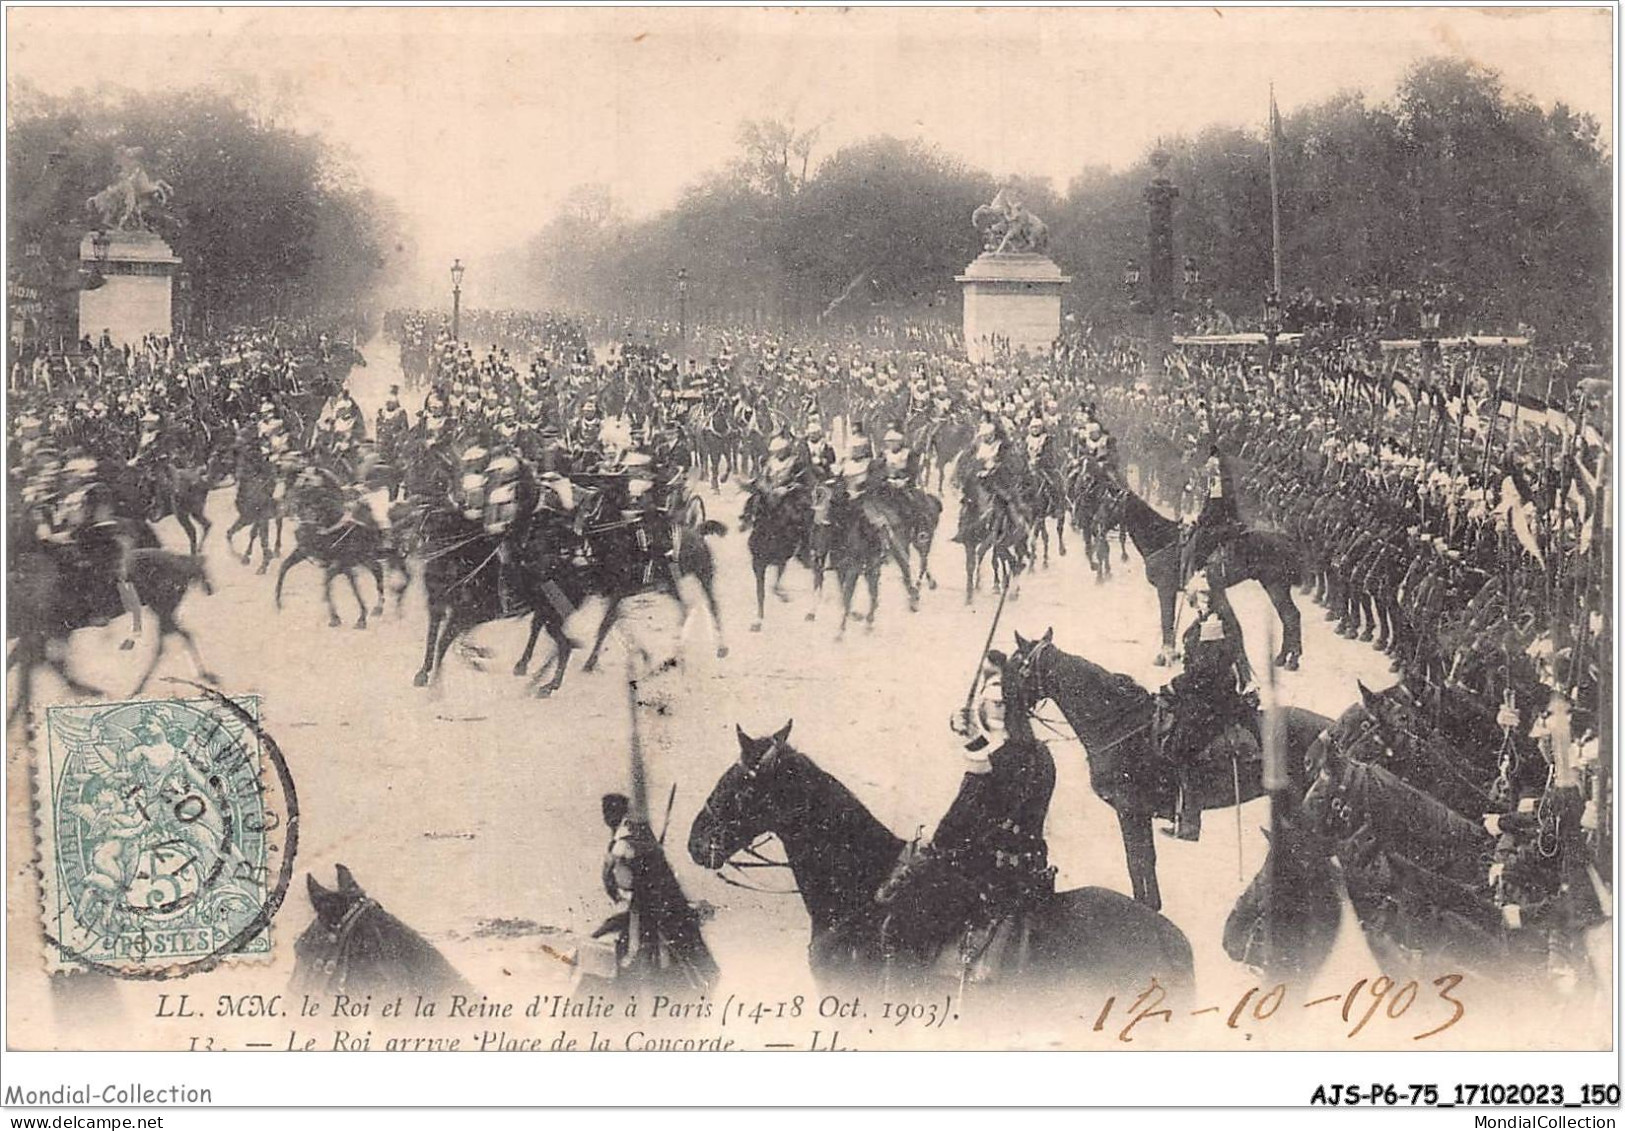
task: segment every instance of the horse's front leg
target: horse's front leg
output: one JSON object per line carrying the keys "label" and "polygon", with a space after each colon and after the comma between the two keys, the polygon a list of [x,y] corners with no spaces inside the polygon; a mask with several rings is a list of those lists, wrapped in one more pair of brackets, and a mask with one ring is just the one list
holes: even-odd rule
{"label": "horse's front leg", "polygon": [[1167,666],[1172,664],[1176,657],[1174,637],[1174,614],[1178,590],[1171,584],[1158,585],[1158,593],[1160,616],[1161,647],[1154,662],[1158,666]]}
{"label": "horse's front leg", "polygon": [[600,653],[609,633],[618,619],[620,608],[620,599],[611,597],[597,630],[592,647],[583,666],[583,671],[592,672],[597,670]]}
{"label": "horse's front leg", "polygon": [[323,585],[323,598],[329,613],[328,627],[337,627],[343,622],[337,612],[331,593],[331,587],[337,571],[335,567],[329,566],[324,570]]}
{"label": "horse's front leg", "polygon": [[1151,812],[1144,810],[1132,810],[1119,805],[1117,811],[1134,900],[1160,912],[1162,905],[1156,871],[1156,847]]}
{"label": "horse's front leg", "polygon": [[757,560],[752,562],[755,576],[755,587],[757,615],[749,630],[754,633],[759,633],[762,629],[763,622],[765,617],[765,596],[766,582],[765,577],[767,566],[765,561]]}
{"label": "horse's front leg", "polygon": [[280,610],[282,603],[282,593],[284,580],[290,570],[307,556],[303,548],[297,548],[284,561],[278,572],[274,588],[274,601],[276,608]]}
{"label": "horse's front leg", "polygon": [[[377,600],[372,610],[372,615],[378,617],[383,615],[385,607],[385,594],[384,569],[381,560],[374,558],[367,562],[368,570],[375,582],[377,593]],[[366,618],[363,614],[363,624]]]}
{"label": "horse's front leg", "polygon": [[538,608],[532,615],[525,644],[521,655],[514,666],[513,671],[514,676],[524,676],[527,672],[541,630],[543,626],[543,612]]}
{"label": "horse's front leg", "polygon": [[[358,606],[359,613],[355,628],[360,629],[365,629],[368,615],[367,606],[361,593],[354,567],[344,570],[344,574],[349,584]],[[381,575],[378,579],[380,598],[382,594],[382,581]]]}

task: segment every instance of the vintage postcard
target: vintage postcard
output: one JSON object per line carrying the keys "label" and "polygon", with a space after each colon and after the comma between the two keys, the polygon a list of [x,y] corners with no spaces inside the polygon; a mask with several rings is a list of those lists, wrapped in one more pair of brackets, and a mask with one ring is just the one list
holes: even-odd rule
{"label": "vintage postcard", "polygon": [[[1611,1053],[1615,1046],[1614,8],[394,8],[7,8],[7,675],[5,1037],[9,1052],[1119,1052],[1252,1054],[1242,1072],[1286,1072],[1262,1102],[1439,1106],[1618,1104],[1618,1073],[1552,1067],[1460,1080],[1435,1066],[1397,1077],[1300,1067],[1279,1053]],[[51,1102],[43,1075],[7,1103]]]}

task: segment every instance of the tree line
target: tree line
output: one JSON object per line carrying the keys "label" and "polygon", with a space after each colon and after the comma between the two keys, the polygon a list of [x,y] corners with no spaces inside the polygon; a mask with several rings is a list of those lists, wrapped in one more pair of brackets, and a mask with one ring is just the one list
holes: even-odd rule
{"label": "tree line", "polygon": [[[1468,319],[1486,332],[1530,325],[1546,338],[1606,340],[1611,318],[1610,242],[1612,161],[1595,119],[1561,104],[1545,110],[1481,65],[1440,57],[1415,64],[1384,102],[1349,91],[1281,117],[1276,138],[1285,290],[1351,296],[1437,285],[1463,294]],[[818,133],[771,119],[741,125],[738,158],[690,187],[673,207],[648,219],[627,220],[601,186],[583,186],[527,245],[524,266],[531,284],[561,306],[677,318],[681,269],[689,320],[757,318],[769,324],[800,324],[889,313],[957,317],[956,275],[982,250],[969,214],[996,191],[995,177],[919,141],[874,137],[815,159]],[[1256,323],[1272,272],[1268,134],[1262,106],[1258,127],[1218,126],[1160,142],[1171,158],[1166,171],[1180,191],[1175,213],[1176,253],[1201,273],[1186,299]],[[1074,278],[1064,301],[1080,321],[1098,326],[1131,324],[1122,278],[1129,260],[1145,261],[1145,186],[1153,175],[1149,155],[1126,170],[1086,165],[1062,191],[1038,178],[1008,178],[1051,229],[1050,255]]]}
{"label": "tree line", "polygon": [[358,181],[324,140],[263,119],[228,95],[206,90],[144,94],[106,91],[58,98],[27,87],[14,91],[8,125],[7,172],[12,201],[7,232],[13,265],[27,264],[35,279],[66,293],[75,285],[80,240],[97,222],[84,202],[115,179],[117,153],[123,147],[140,147],[144,168],[173,185],[173,198],[150,216],[152,225],[183,261],[192,324],[222,326],[269,317],[343,317],[356,310],[372,289],[389,281],[406,259],[406,245],[392,204]]}

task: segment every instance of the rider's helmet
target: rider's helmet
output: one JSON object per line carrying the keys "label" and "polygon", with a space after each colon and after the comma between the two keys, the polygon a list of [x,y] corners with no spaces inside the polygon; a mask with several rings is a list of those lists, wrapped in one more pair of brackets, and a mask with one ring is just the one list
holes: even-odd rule
{"label": "rider's helmet", "polygon": [[324,485],[324,478],[320,470],[314,466],[309,466],[300,471],[296,479],[296,486],[303,488],[309,488],[320,487]]}
{"label": "rider's helmet", "polygon": [[1029,420],[1027,428],[1028,434],[1035,437],[1043,435],[1044,429],[1044,422],[1040,417],[1035,416]]}
{"label": "rider's helmet", "polygon": [[896,426],[892,426],[887,432],[884,437],[884,442],[891,450],[895,451],[899,449],[903,443],[905,438],[900,430]]}
{"label": "rider's helmet", "polygon": [[847,458],[854,460],[871,458],[873,454],[871,442],[866,434],[858,433],[852,440]]}
{"label": "rider's helmet", "polygon": [[489,454],[485,448],[475,445],[464,450],[460,456],[460,461],[465,469],[480,465],[488,458]]}
{"label": "rider's helmet", "polygon": [[768,455],[773,456],[781,456],[790,449],[790,441],[788,437],[781,433],[773,436],[768,445]]}
{"label": "rider's helmet", "polygon": [[812,441],[821,441],[824,437],[824,430],[820,421],[816,419],[809,421],[807,428],[807,438]]}

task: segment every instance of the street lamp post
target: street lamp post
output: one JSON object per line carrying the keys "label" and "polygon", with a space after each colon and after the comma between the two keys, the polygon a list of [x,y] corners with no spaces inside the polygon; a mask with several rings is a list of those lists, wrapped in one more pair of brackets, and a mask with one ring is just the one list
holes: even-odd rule
{"label": "street lamp post", "polygon": [[686,344],[687,336],[686,303],[688,280],[688,274],[685,267],[680,267],[677,272],[677,277],[679,304],[679,319],[680,341]]}
{"label": "street lamp post", "polygon": [[452,335],[455,342],[460,342],[460,306],[461,284],[466,269],[458,257],[450,269],[453,286]]}

